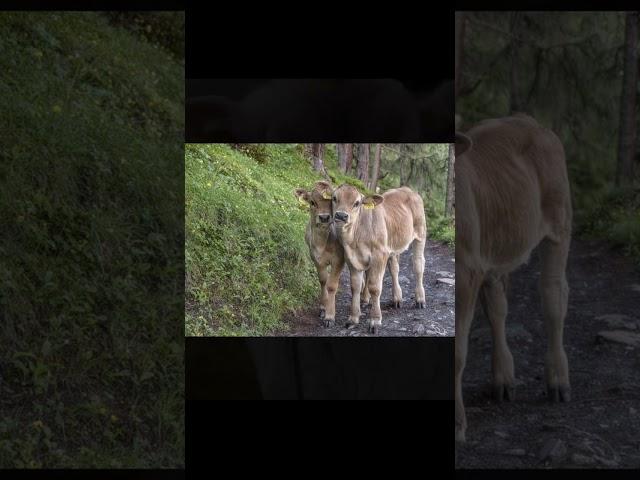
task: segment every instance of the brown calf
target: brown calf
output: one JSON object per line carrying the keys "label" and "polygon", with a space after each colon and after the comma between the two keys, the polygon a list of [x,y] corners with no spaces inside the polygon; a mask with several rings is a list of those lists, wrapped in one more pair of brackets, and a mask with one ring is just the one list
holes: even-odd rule
{"label": "brown calf", "polygon": [[320,315],[324,320],[325,326],[329,327],[335,320],[335,298],[339,282],[340,275],[344,265],[344,251],[337,239],[333,226],[331,206],[331,187],[327,182],[319,181],[310,192],[302,188],[296,189],[295,194],[299,199],[309,204],[310,208],[310,219],[306,229],[305,239],[310,251],[311,258],[317,270],[321,290],[320,299]]}
{"label": "brown calf", "polygon": [[426,225],[423,201],[417,193],[406,187],[391,190],[382,195],[377,194],[365,197],[355,187],[343,184],[333,192],[333,210],[337,236],[345,251],[345,257],[350,270],[352,297],[351,314],[347,323],[348,328],[360,322],[360,296],[363,279],[363,272],[367,272],[367,284],[372,304],[370,316],[370,331],[375,334],[381,323],[380,296],[385,268],[390,257],[390,268],[393,284],[393,303],[398,308],[402,300],[402,293],[398,280],[399,265],[397,256],[404,251],[414,242],[413,255],[413,266],[415,281],[416,304],[418,308],[425,308],[425,294],[422,281],[424,269],[424,251],[426,240]]}
{"label": "brown calf", "polygon": [[467,423],[463,403],[461,382],[466,360],[469,332],[478,296],[491,323],[494,342],[492,362],[494,395],[498,401],[514,399],[514,372],[513,359],[507,344],[505,329],[507,306],[506,287],[509,273],[528,260],[531,252],[537,245],[541,246],[541,267],[540,288],[545,324],[549,340],[545,361],[546,379],[550,400],[569,401],[570,390],[567,358],[563,346],[563,325],[567,309],[568,289],[565,271],[571,235],[572,207],[563,147],[557,136],[528,116],[518,115],[511,117],[484,121],[465,134],[456,134],[456,270],[455,431],[456,441],[464,441]]}

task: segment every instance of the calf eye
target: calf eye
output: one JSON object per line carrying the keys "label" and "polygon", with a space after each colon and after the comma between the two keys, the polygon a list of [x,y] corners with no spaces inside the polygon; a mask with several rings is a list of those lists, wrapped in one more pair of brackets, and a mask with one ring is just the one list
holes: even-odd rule
{"label": "calf eye", "polygon": [[311,201],[311,204],[314,208],[316,205],[315,201]]}
{"label": "calf eye", "polygon": [[354,205],[354,207],[358,207],[360,205],[360,201],[356,201]]}

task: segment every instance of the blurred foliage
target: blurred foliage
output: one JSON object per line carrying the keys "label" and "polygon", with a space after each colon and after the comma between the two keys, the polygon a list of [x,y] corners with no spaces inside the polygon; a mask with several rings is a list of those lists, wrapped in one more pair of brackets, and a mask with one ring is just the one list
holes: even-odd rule
{"label": "blurred foliage", "polygon": [[140,12],[118,11],[110,11],[105,13],[114,25],[121,26],[145,38],[151,43],[159,45],[174,55],[176,59],[184,62],[185,52],[185,16],[184,12]]}
{"label": "blurred foliage", "polygon": [[[515,71],[517,95],[520,99],[521,110],[532,115],[542,124],[552,129],[561,139],[565,148],[574,204],[576,232],[614,239],[633,253],[639,250],[636,224],[640,223],[637,205],[638,187],[632,187],[626,192],[613,188],[616,166],[624,49],[624,13],[609,12],[520,12],[514,30],[514,12],[468,12],[465,35],[462,91],[456,102],[456,112],[461,118],[463,131],[482,119],[509,115],[512,84],[512,67]],[[519,39],[516,64],[512,66],[510,53],[515,38]]]}
{"label": "blurred foliage", "polygon": [[120,28],[114,28],[98,13],[49,12],[33,13],[0,13],[0,176],[0,217],[3,222],[0,252],[0,467],[93,468],[184,467],[184,373],[181,288],[183,273],[183,189],[184,69],[170,55]]}

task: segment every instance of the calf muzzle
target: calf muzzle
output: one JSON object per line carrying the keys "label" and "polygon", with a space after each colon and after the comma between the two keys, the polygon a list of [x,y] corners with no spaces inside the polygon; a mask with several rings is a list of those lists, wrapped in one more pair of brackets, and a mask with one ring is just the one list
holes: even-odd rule
{"label": "calf muzzle", "polygon": [[335,213],[334,217],[336,221],[345,222],[347,221],[349,216],[348,214],[344,212],[339,211]]}

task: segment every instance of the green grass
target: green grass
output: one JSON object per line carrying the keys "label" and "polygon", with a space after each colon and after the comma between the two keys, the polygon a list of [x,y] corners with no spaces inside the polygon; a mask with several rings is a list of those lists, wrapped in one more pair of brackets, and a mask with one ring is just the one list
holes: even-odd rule
{"label": "green grass", "polygon": [[[308,211],[295,200],[294,191],[297,187],[311,188],[316,181],[324,179],[319,173],[313,171],[301,145],[242,145],[237,149],[225,144],[188,144],[186,148],[186,247],[186,294],[185,331],[188,336],[253,336],[266,335],[285,329],[282,319],[286,314],[311,305],[319,295],[316,274],[303,238],[309,216]],[[349,183],[366,192],[362,182],[339,172],[336,167],[335,149],[326,147],[325,164],[334,185]],[[437,234],[440,239],[453,238],[449,220],[431,224],[431,234]]]}
{"label": "green grass", "polygon": [[184,371],[180,292],[183,270],[182,223],[184,96],[184,73],[180,62],[162,48],[108,22],[105,16],[95,13],[4,13],[0,13],[0,197],[0,216],[3,220],[0,254],[0,467],[89,468],[93,467],[175,467],[184,466]]}
{"label": "green grass", "polygon": [[186,145],[186,335],[263,335],[282,327],[280,320],[285,313],[307,305],[317,293],[313,270],[304,239],[304,232],[309,213],[302,209],[294,197],[295,187],[310,187],[321,177],[313,173],[298,147],[291,145],[271,145],[263,148],[262,155],[251,152],[260,162],[226,145]]}

